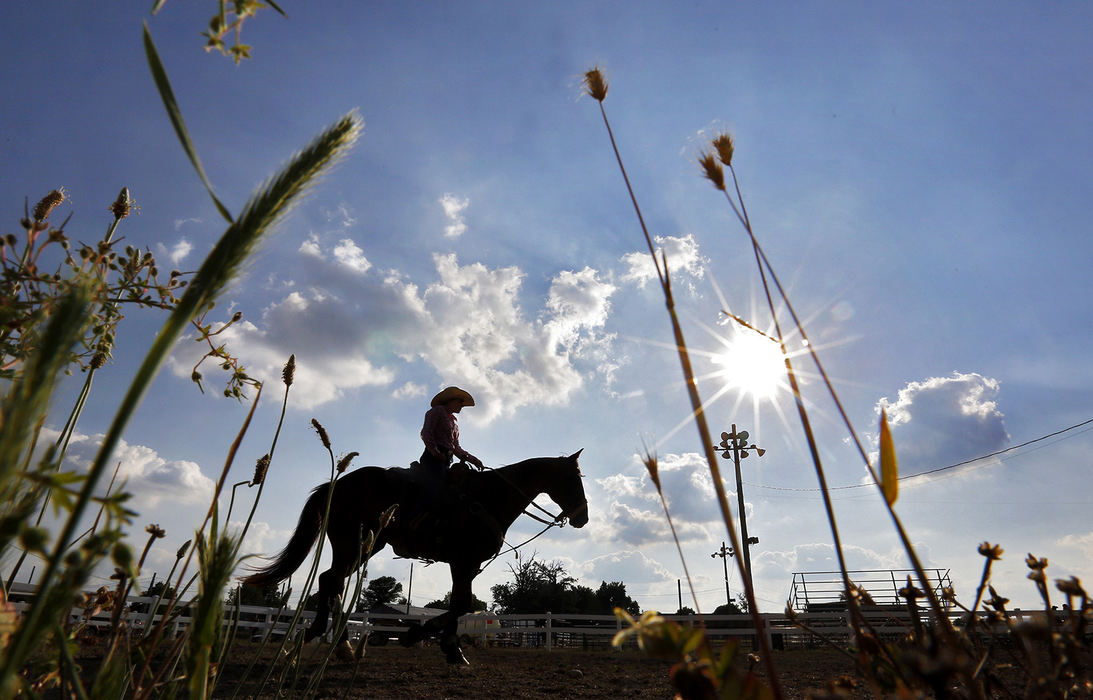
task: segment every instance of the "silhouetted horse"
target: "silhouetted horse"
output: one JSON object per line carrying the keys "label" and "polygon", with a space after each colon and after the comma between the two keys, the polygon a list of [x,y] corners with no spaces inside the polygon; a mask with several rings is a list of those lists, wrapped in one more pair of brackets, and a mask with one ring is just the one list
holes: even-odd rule
{"label": "silhouetted horse", "polygon": [[[360,467],[335,481],[326,532],[332,547],[332,567],[320,575],[316,618],[304,637],[309,641],[326,632],[328,611],[341,609],[344,584],[356,564],[365,562],[368,552],[362,552],[362,533],[379,531],[381,515],[393,505],[398,505],[394,519],[379,533],[371,554],[377,553],[389,543],[398,556],[448,562],[453,583],[449,611],[411,628],[402,639],[405,646],[437,633],[449,663],[465,663],[456,632],[459,616],[471,611],[472,583],[483,562],[498,554],[508,528],[539,494],[546,493],[562,510],[562,515],[578,529],[588,522],[588,509],[578,464],[579,451],[567,457],[530,459],[494,470],[474,472],[453,469],[442,494],[433,493],[428,509],[421,508],[423,490],[437,491],[411,469]],[[268,585],[288,578],[303,562],[320,533],[329,484],[321,484],[305,502],[297,527],[285,548],[270,565],[243,579],[246,584]],[[422,514],[411,519],[400,515],[408,512]]]}

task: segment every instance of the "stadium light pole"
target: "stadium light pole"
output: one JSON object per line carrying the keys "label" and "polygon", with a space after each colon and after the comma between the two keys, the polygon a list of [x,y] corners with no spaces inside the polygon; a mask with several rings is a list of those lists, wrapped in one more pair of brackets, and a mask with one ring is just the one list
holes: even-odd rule
{"label": "stadium light pole", "polygon": [[749,457],[750,450],[755,450],[757,456],[762,457],[766,451],[754,444],[748,445],[749,433],[745,430],[737,432],[736,424],[732,424],[731,432],[721,432],[721,443],[713,449],[722,449],[722,458],[733,459],[735,470],[739,515],[742,539],[744,572],[747,578],[748,584],[754,591],[750,554],[750,546],[759,542],[758,537],[749,537],[747,527],[740,464],[741,459]]}
{"label": "stadium light pole", "polygon": [[734,556],[736,551],[731,547],[727,547],[724,540],[720,549],[711,554],[711,557],[720,557],[723,559],[724,571],[724,579],[727,605],[731,605],[731,599],[729,585],[729,579],[727,562],[728,558]]}

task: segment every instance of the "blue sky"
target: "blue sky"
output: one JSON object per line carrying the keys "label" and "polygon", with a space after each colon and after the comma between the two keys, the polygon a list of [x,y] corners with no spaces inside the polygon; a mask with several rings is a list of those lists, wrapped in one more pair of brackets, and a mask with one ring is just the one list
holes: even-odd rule
{"label": "blue sky", "polygon": [[[404,465],[420,453],[418,433],[429,396],[450,383],[471,390],[479,405],[462,413],[463,445],[491,466],[585,449],[581,460],[593,519],[584,530],[562,529],[535,541],[540,558],[560,561],[587,586],[620,579],[643,607],[675,610],[682,566],[639,456],[644,443],[659,453],[666,492],[703,611],[724,601],[721,562],[709,556],[726,538],[702,461],[664,306],[595,102],[580,95],[580,76],[597,63],[612,85],[605,105],[650,231],[668,253],[683,324],[715,433],[737,423],[768,452],[743,464],[749,530],[761,540],[751,552],[761,609],[783,608],[793,572],[834,569],[831,540],[799,422],[785,390],[761,401],[723,384],[748,372],[709,360],[739,333],[718,314],[725,308],[763,329],[771,325],[747,240],[724,200],[700,175],[694,156],[719,129],[736,138],[735,165],[752,222],[859,434],[872,447],[880,405],[887,405],[904,476],[1013,447],[1093,418],[1089,217],[1092,84],[1087,36],[1093,10],[1079,4],[999,3],[770,3],[323,3],[322,12],[287,0],[287,19],[266,10],[243,28],[254,58],[241,64],[203,50],[200,35],[217,4],[170,2],[153,18],[143,3],[6,3],[0,11],[3,41],[0,202],[5,207],[4,232],[17,232],[23,203],[64,185],[70,236],[93,241],[106,229],[108,203],[127,185],[142,210],[118,230],[128,243],[153,250],[164,268],[195,270],[224,227],[171,130],[143,57],[140,23],[147,19],[201,158],[220,198],[236,212],[254,187],[340,114],[358,108],[366,129],[356,149],[280,227],[213,312],[220,321],[241,310],[244,320],[224,335],[248,369],[270,382],[228,482],[246,480],[277,424],[280,368],[292,352],[299,365],[285,425],[247,549],[269,554],[285,543],[307,491],[326,477],[329,464],[308,422],[319,419],[340,453],[361,452],[354,464]],[[950,570],[961,597],[969,598],[980,572],[979,542],[1004,546],[996,587],[1020,606],[1037,604],[1023,561],[1027,552],[1050,558],[1050,576],[1093,578],[1088,425],[1001,455],[903,483],[897,508],[928,566]],[[136,500],[135,541],[152,521],[168,530],[145,572],[167,572],[178,545],[191,536],[247,407],[192,386],[195,343],[184,340],[149,394],[117,457]],[[113,364],[101,371],[71,455],[77,468],[92,452],[162,317],[142,312],[125,324]],[[905,568],[906,562],[873,488],[836,490],[836,510],[853,569]],[[830,485],[860,485],[866,474],[812,366],[797,358]],[[447,571],[439,565],[414,568],[413,603],[440,598],[447,589]],[[410,564],[384,552],[369,571],[406,580]],[[509,578],[505,558],[478,577],[476,595]],[[538,531],[530,519],[513,529],[513,542]],[[66,413],[75,383],[57,401],[56,416]]]}

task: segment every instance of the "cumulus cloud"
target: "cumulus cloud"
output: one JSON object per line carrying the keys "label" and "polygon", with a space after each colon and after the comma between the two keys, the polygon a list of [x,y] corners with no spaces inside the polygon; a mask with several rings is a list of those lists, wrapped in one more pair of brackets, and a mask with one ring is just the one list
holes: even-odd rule
{"label": "cumulus cloud", "polygon": [[392,393],[392,396],[397,399],[406,398],[416,398],[426,396],[428,392],[426,386],[413,382],[408,382],[396,388]]}
{"label": "cumulus cloud", "polygon": [[[208,503],[213,493],[214,482],[203,474],[198,464],[188,460],[166,460],[150,447],[134,444],[121,440],[116,448],[112,458],[112,464],[120,464],[117,478],[119,483],[124,482],[126,491],[134,496],[126,506],[138,512],[146,512],[164,502],[174,504],[185,504]],[[68,464],[83,472],[90,467],[102,443],[103,434],[90,435],[75,432],[71,440],[66,458]],[[58,433],[53,430],[42,430],[45,437],[55,440]]]}
{"label": "cumulus cloud", "polygon": [[465,198],[460,198],[450,193],[446,193],[438,200],[442,207],[449,223],[445,228],[445,237],[452,238],[456,238],[460,236],[465,232],[467,228],[463,214],[469,204],[469,199]]}
{"label": "cumulus cloud", "polygon": [[303,241],[299,247],[298,252],[304,255],[320,259],[323,259],[323,255],[319,244],[319,240],[317,234],[311,233],[307,240]]}
{"label": "cumulus cloud", "polygon": [[[394,380],[394,372],[388,368],[375,366],[360,348],[362,331],[355,322],[351,309],[337,299],[314,291],[303,293],[294,290],[282,300],[271,305],[263,312],[258,325],[244,319],[230,326],[216,337],[243,360],[249,373],[279,391],[284,389],[279,377],[290,354],[297,354],[293,406],[306,410],[340,398],[350,391],[368,386],[385,385]],[[203,350],[197,344],[182,340],[168,362],[175,375],[188,376]]]}
{"label": "cumulus cloud", "polygon": [[[628,549],[606,554],[578,564],[570,571],[596,589],[600,581],[647,584],[674,583],[677,579],[677,574],[642,551],[635,549]],[[633,598],[636,592],[628,589],[628,593]]]}
{"label": "cumulus cloud", "polygon": [[[269,305],[256,320],[245,318],[218,335],[256,378],[276,380],[289,353],[296,353],[298,384],[294,406],[309,409],[366,386],[395,384],[400,365],[424,361],[447,384],[461,385],[476,396],[479,408],[467,420],[484,423],[527,404],[563,405],[584,383],[584,372],[596,372],[615,336],[604,332],[614,286],[590,268],[558,273],[537,316],[526,315],[519,299],[525,274],[516,267],[490,268],[480,263],[462,265],[454,254],[433,256],[436,278],[422,287],[395,270],[380,271],[371,265],[357,244],[345,238],[328,252],[314,235],[300,249],[302,264],[296,272],[313,279],[315,286],[296,289]],[[195,343],[182,342],[170,363],[175,374],[188,377],[201,352]],[[427,395],[429,387],[404,384],[390,390],[397,396]]]}
{"label": "cumulus cloud", "polygon": [[1069,534],[1059,539],[1056,544],[1063,548],[1074,550],[1078,552],[1082,560],[1087,561],[1093,561],[1093,531],[1083,534]]}
{"label": "cumulus cloud", "polygon": [[372,265],[364,255],[363,251],[352,239],[343,239],[333,248],[334,259],[337,263],[356,273],[364,273],[368,271]]}
{"label": "cumulus cloud", "polygon": [[[791,550],[785,551],[761,550],[752,552],[752,565],[757,577],[783,582],[792,580],[792,574],[799,572],[832,572],[841,570],[832,544],[826,543],[807,543],[794,546]],[[843,544],[843,551],[847,564],[848,570],[882,570],[906,568],[907,564],[902,551],[885,554],[866,548],[849,544]]]}
{"label": "cumulus cloud", "polygon": [[164,243],[156,243],[157,254],[159,258],[168,260],[172,265],[177,266],[192,252],[193,246],[186,238],[182,238],[169,248]]}
{"label": "cumulus cloud", "polygon": [[953,372],[949,377],[935,377],[909,383],[899,391],[894,403],[883,397],[878,403],[877,412],[885,405],[902,473],[907,474],[955,463],[1003,448],[1010,440],[1004,421],[1004,415],[995,402],[1000,386],[997,380],[975,373]]}
{"label": "cumulus cloud", "polygon": [[[660,258],[660,251],[667,255],[669,270],[674,279],[684,275],[693,279],[701,279],[704,274],[704,264],[709,261],[700,254],[698,244],[693,234],[687,234],[681,237],[669,236],[655,236],[654,241]],[[639,287],[644,287],[647,282],[656,279],[656,271],[648,250],[629,253],[623,256],[621,260],[627,270],[619,277],[623,281],[635,282]]]}
{"label": "cumulus cloud", "polygon": [[[670,542],[672,538],[671,530],[662,510],[644,509],[614,501],[605,517],[606,521],[596,530],[594,538],[600,541],[622,542],[635,546]],[[673,516],[676,534],[681,542],[693,540],[708,540],[711,536],[709,531],[705,526],[695,523],[678,520]]]}

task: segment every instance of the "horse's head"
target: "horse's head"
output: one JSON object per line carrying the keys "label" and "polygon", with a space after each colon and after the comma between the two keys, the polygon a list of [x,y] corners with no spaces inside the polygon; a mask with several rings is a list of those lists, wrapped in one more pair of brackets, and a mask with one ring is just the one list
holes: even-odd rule
{"label": "horse's head", "polygon": [[588,521],[589,517],[587,504],[578,459],[584,448],[569,456],[560,458],[561,464],[553,471],[551,483],[547,490],[549,497],[562,508],[563,514],[573,526],[579,528],[584,526]]}

